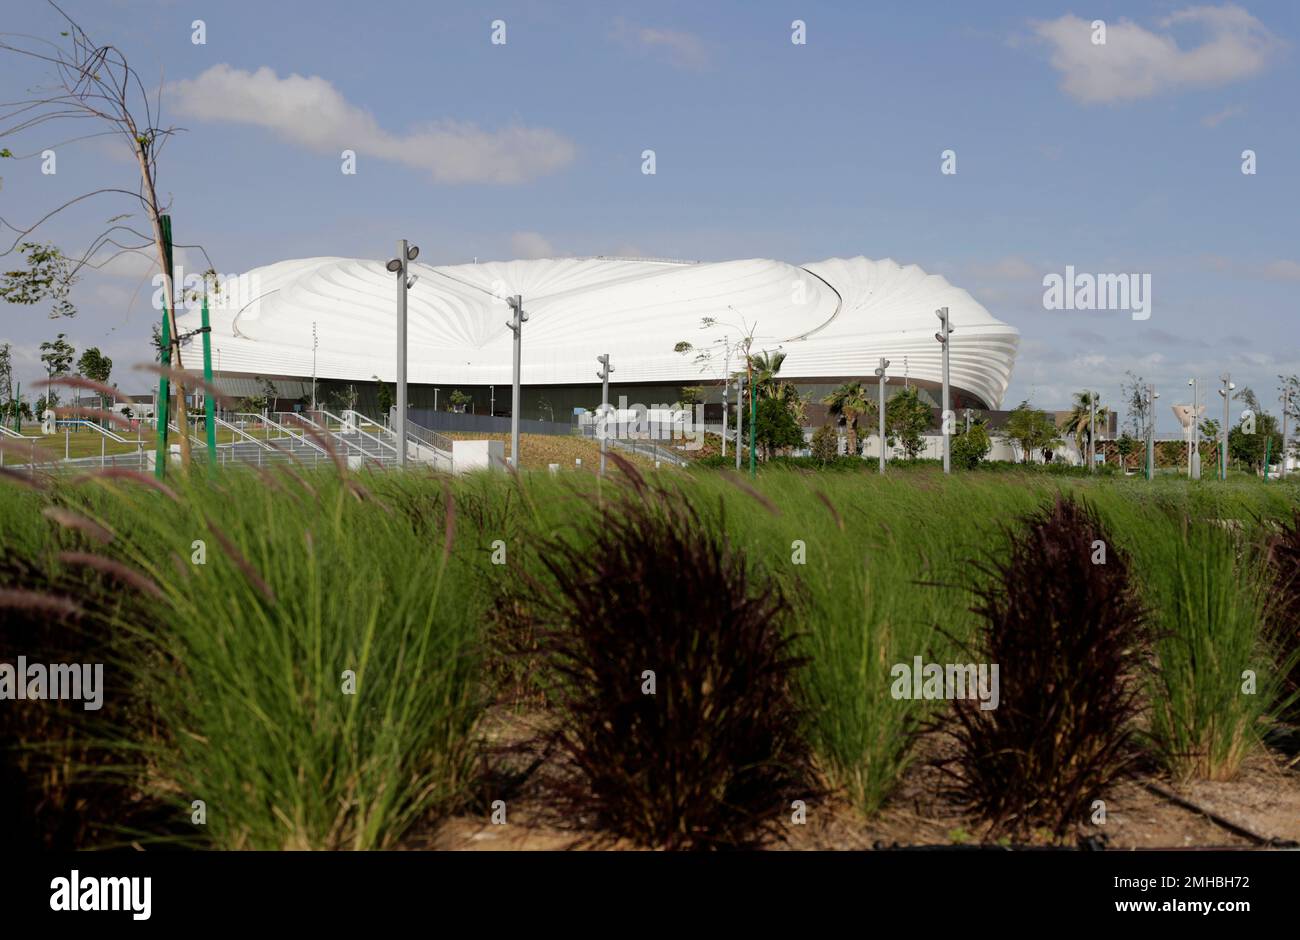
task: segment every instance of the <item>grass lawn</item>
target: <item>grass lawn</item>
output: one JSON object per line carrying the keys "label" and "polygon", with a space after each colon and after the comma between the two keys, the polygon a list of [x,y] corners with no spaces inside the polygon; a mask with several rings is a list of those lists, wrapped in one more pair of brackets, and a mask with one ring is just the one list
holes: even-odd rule
{"label": "grass lawn", "polygon": [[[337,476],[331,469],[226,470],[212,480],[169,474],[167,491],[132,476],[7,482],[0,500],[0,662],[22,653],[107,662],[113,683],[101,713],[64,708],[53,725],[31,709],[2,711],[4,738],[41,747],[5,752],[7,779],[27,782],[0,796],[12,811],[38,816],[41,839],[93,845],[162,840],[201,847],[357,849],[449,844],[487,819],[495,790],[518,766],[536,729],[559,729],[580,743],[600,714],[572,712],[572,678],[546,656],[547,631],[579,637],[596,618],[623,625],[597,642],[598,660],[637,662],[657,671],[660,693],[618,706],[648,710],[611,752],[539,748],[526,803],[538,832],[599,832],[601,816],[556,817],[575,780],[597,801],[612,768],[668,759],[720,729],[790,721],[816,761],[808,792],[818,829],[788,833],[797,847],[851,846],[869,834],[910,843],[997,838],[980,816],[946,801],[935,769],[955,746],[938,725],[954,704],[893,694],[896,664],[970,661],[983,624],[976,595],[1024,529],[1023,517],[1066,494],[1095,509],[1111,559],[1126,558],[1157,640],[1130,664],[1143,707],[1133,726],[1145,779],[1204,800],[1270,836],[1300,836],[1300,771],[1287,747],[1286,679],[1300,641],[1274,629],[1278,591],[1266,546],[1290,523],[1300,495],[1296,482],[1058,477],[1032,471],[944,475],[922,466],[885,475],[764,469],[756,480],[705,470],[657,471],[637,460],[642,476],[532,473],[447,477],[422,470]],[[660,621],[703,640],[740,622],[738,610],[768,591],[797,660],[788,697],[747,698],[745,644],[717,663],[702,654],[653,664]],[[631,503],[650,501],[632,532],[651,531],[682,506],[694,513],[668,542],[618,560],[597,542]],[[1163,830],[1111,829],[1135,846],[1229,839],[1162,802]],[[523,435],[524,470],[599,460],[594,441]],[[718,583],[698,588],[679,572],[703,558],[722,558]],[[1034,604],[1068,591],[1073,563],[1053,583],[1018,586]],[[1140,810],[1149,799],[1124,782],[1108,786],[1106,797]],[[1029,829],[1017,838],[1075,839],[1095,831],[1083,818],[1064,835]],[[659,799],[632,775],[624,782],[651,818]],[[203,828],[186,824],[195,798],[221,808]],[[578,594],[565,587],[568,571],[599,564]],[[1281,809],[1252,816],[1262,785]],[[600,617],[563,619],[575,597]],[[1018,663],[1002,663],[1010,696]]]}

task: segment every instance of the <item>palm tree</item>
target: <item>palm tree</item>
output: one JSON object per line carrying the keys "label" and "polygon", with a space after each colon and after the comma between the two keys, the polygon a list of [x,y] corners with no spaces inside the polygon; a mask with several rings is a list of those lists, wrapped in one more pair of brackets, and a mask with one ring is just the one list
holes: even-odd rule
{"label": "palm tree", "polygon": [[848,432],[848,448],[851,454],[857,455],[857,428],[859,418],[872,412],[873,405],[861,382],[843,384],[823,400],[829,407],[830,413],[843,421]]}
{"label": "palm tree", "polygon": [[1003,431],[1004,436],[1020,445],[1022,452],[1022,462],[1028,463],[1034,451],[1049,451],[1060,445],[1056,426],[1051,416],[1044,412],[1033,408],[1027,401],[1022,401],[1020,405],[1010,413]]}
{"label": "palm tree", "polygon": [[1061,430],[1073,437],[1080,455],[1086,456],[1086,445],[1091,435],[1090,408],[1095,405],[1098,423],[1105,425],[1107,413],[1100,403],[1100,399],[1092,392],[1085,390],[1074,394],[1074,407]]}
{"label": "palm tree", "polygon": [[776,378],[787,355],[785,352],[779,350],[771,353],[764,352],[750,356],[750,364],[753,386],[759,398],[786,398],[785,387],[788,383],[778,382]]}

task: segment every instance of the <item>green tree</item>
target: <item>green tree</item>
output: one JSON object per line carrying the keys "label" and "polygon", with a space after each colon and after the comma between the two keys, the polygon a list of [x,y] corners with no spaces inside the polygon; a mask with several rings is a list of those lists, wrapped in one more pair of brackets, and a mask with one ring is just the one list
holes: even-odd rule
{"label": "green tree", "polygon": [[916,459],[924,448],[924,435],[930,429],[932,422],[931,408],[922,401],[917,387],[912,386],[904,389],[888,400],[886,404],[886,430],[889,446],[901,446],[907,459]]}
{"label": "green tree", "polygon": [[464,413],[468,404],[472,398],[458,389],[454,389],[449,398],[450,403],[448,409],[450,412]]}
{"label": "green tree", "polygon": [[395,400],[392,390],[376,375],[372,376],[375,381],[377,386],[376,393],[377,401],[381,414],[386,418],[390,415],[391,411],[395,404]]}
{"label": "green tree", "polygon": [[[96,347],[88,347],[82,354],[78,360],[77,365],[81,374],[90,379],[107,385],[112,371],[112,359],[105,355]],[[99,394],[99,399],[101,411],[107,407],[103,394]]]}
{"label": "green tree", "polygon": [[858,444],[857,435],[859,419],[873,412],[874,408],[861,382],[842,384],[823,400],[828,405],[830,414],[840,420],[846,428],[848,439],[848,451],[850,455],[858,455]]}
{"label": "green tree", "polygon": [[[353,383],[330,392],[330,400],[342,411],[355,411],[360,395]],[[274,397],[274,389],[268,381],[267,385],[271,388],[272,399]]]}
{"label": "green tree", "polygon": [[[1080,455],[1086,457],[1087,444],[1091,436],[1091,410],[1095,398],[1096,422],[1098,429],[1106,427],[1108,413],[1100,403],[1100,398],[1090,391],[1084,390],[1074,394],[1074,405],[1061,430],[1072,437]],[[1145,399],[1143,399],[1143,413],[1138,420],[1145,420]]]}
{"label": "green tree", "polygon": [[766,459],[771,459],[773,452],[779,449],[798,446],[803,443],[803,435],[786,402],[776,398],[761,398],[758,403],[755,430],[755,444],[762,448]]}
{"label": "green tree", "polygon": [[1282,439],[1277,418],[1266,412],[1256,414],[1255,418],[1254,433],[1246,433],[1241,421],[1229,431],[1229,452],[1231,461],[1239,466],[1245,466],[1255,472],[1262,472],[1266,456],[1271,461],[1280,461],[1281,457]]}
{"label": "green tree", "polygon": [[12,362],[11,343],[0,344],[0,406],[8,406],[13,398]]}
{"label": "green tree", "polygon": [[1143,378],[1130,371],[1126,373],[1130,381],[1121,384],[1121,393],[1127,407],[1127,418],[1126,427],[1134,437],[1145,437],[1148,421],[1155,417],[1149,413],[1146,384]]}
{"label": "green tree", "polygon": [[26,268],[6,272],[0,275],[0,300],[19,305],[34,305],[49,300],[51,304],[50,318],[75,316],[76,308],[69,299],[72,286],[78,279],[71,261],[56,246],[25,242],[18,246],[18,252],[26,259]]}
{"label": "green tree", "polygon": [[[40,345],[41,361],[45,364],[48,379],[53,380],[68,373],[75,355],[75,350],[66,340],[66,334],[60,332],[55,340],[44,342]],[[58,407],[59,397],[56,390],[51,386],[44,397],[47,408]],[[43,413],[45,407],[37,410]]]}
{"label": "green tree", "polygon": [[812,457],[823,464],[833,461],[838,455],[838,432],[835,426],[831,424],[824,424],[814,432],[811,443]]}
{"label": "green tree", "polygon": [[1262,412],[1258,398],[1251,388],[1247,386],[1244,386],[1232,397],[1236,400],[1240,401],[1249,409],[1258,415]]}
{"label": "green tree", "polygon": [[1022,453],[1022,462],[1029,463],[1032,454],[1040,450],[1045,450],[1061,444],[1056,425],[1051,416],[1040,410],[1032,408],[1027,401],[1023,401],[1011,412],[1004,430],[1005,436],[1020,446]]}
{"label": "green tree", "polygon": [[784,384],[778,381],[777,376],[787,355],[784,351],[764,352],[749,357],[753,388],[759,399],[784,397]]}
{"label": "green tree", "polygon": [[987,456],[992,447],[992,441],[987,429],[986,422],[981,419],[972,424],[969,430],[964,430],[952,438],[951,446],[951,458],[953,465],[961,469],[971,470],[976,468]]}
{"label": "green tree", "polygon": [[680,388],[678,403],[682,406],[689,407],[699,403],[703,400],[703,387],[698,385],[693,386],[685,386]]}
{"label": "green tree", "polygon": [[1140,445],[1138,440],[1125,431],[1120,437],[1116,443],[1116,449],[1120,459],[1121,469],[1127,471],[1129,464],[1129,458],[1138,451]]}

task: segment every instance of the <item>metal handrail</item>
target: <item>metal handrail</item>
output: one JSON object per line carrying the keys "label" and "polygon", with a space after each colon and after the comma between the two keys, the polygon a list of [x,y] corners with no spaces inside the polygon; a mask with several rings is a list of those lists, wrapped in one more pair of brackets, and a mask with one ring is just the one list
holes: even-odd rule
{"label": "metal handrail", "polygon": [[[390,450],[395,456],[398,452],[397,446],[389,443],[356,427],[353,421],[354,428],[349,434],[353,433],[373,441],[381,447]],[[320,413],[346,427],[347,423],[340,417],[320,408]],[[349,447],[353,446],[350,442],[344,441],[340,438],[340,442]],[[362,448],[362,454],[369,457],[369,454]],[[333,432],[336,436],[340,436],[342,432]]]}
{"label": "metal handrail", "polygon": [[109,439],[119,443],[142,443],[141,439],[127,439],[99,425],[85,419],[59,419],[59,423],[85,426],[95,431]]}
{"label": "metal handrail", "polygon": [[408,418],[407,425],[407,436],[416,442],[424,444],[450,458],[453,448],[453,439],[443,434],[413,423]]}
{"label": "metal handrail", "polygon": [[[266,450],[275,450],[267,442],[261,439],[254,437],[235,425],[215,415],[216,426],[227,429],[235,434],[247,439],[247,441],[253,443]],[[231,446],[229,445],[218,445],[221,446]]]}
{"label": "metal handrail", "polygon": [[[192,447],[206,448],[206,442],[190,432],[186,434],[189,439]],[[168,426],[169,431],[174,431],[178,436],[182,433],[177,425],[169,419]]]}
{"label": "metal handrail", "polygon": [[292,439],[312,448],[322,454],[328,455],[328,451],[303,432],[294,430],[278,423],[263,415],[252,413],[235,413],[237,417],[253,418],[271,427],[284,433]]}

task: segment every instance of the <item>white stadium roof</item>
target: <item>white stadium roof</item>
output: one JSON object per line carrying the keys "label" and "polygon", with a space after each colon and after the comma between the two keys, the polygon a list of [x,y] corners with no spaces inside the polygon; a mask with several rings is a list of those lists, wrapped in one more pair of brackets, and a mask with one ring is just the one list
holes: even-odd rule
{"label": "white stadium roof", "polygon": [[[915,266],[856,257],[799,265],[760,259],[705,263],[609,258],[529,260],[444,266],[410,265],[419,278],[409,291],[408,380],[419,385],[509,385],[512,371],[509,295],[521,294],[528,319],[523,332],[522,383],[527,386],[595,383],[598,354],[610,353],[616,383],[696,384],[723,376],[722,343],[753,329],[755,351],[780,348],[787,354],[780,376],[809,382],[871,376],[880,355],[891,359],[890,375],[902,376],[905,356],[911,379],[940,381],[937,307],[948,306],[954,331],[951,352],[951,383],[997,408],[1006,389],[1019,342],[1018,331],[994,318],[970,294]],[[264,265],[227,284],[211,315],[214,361],[222,375],[310,376],[313,364],[313,322],[317,332],[316,375],[323,379],[394,380],[396,279],[380,260],[313,258]],[[679,341],[720,351],[704,369],[693,354],[673,350]],[[182,333],[197,329],[200,313],[192,307],[179,318]],[[185,363],[193,370],[196,343],[190,342]]]}

